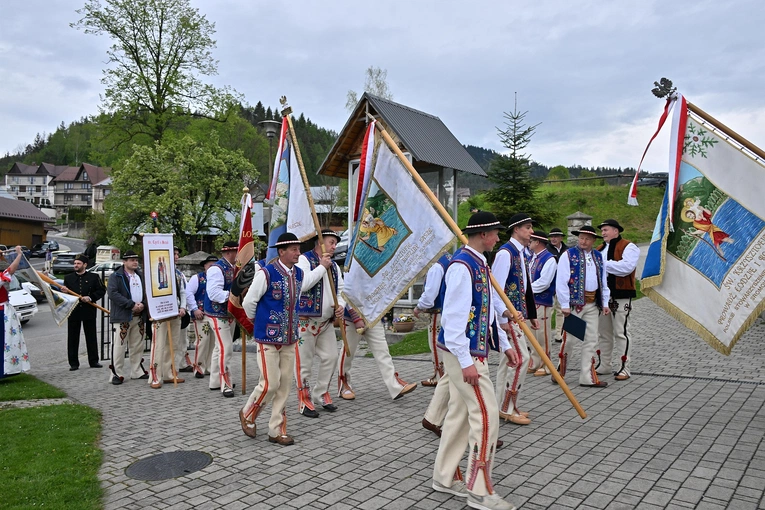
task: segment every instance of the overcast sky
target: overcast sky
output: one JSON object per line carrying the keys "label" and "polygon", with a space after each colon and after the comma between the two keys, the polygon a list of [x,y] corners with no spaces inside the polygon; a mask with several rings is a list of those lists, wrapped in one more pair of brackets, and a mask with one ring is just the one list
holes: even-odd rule
{"label": "overcast sky", "polygon": [[[503,111],[512,111],[514,91],[530,125],[540,123],[528,151],[533,159],[547,165],[636,166],[664,105],[649,93],[654,80],[667,75],[688,99],[759,146],[765,148],[765,4],[762,0],[600,1],[555,0],[503,1],[334,1],[191,0],[216,27],[214,57],[219,60],[219,74],[210,80],[217,85],[231,85],[253,105],[259,100],[273,108],[284,94],[297,112],[303,112],[318,125],[339,131],[347,120],[346,92],[363,88],[365,68],[374,65],[388,70],[388,82],[396,101],[440,117],[461,142],[501,150],[495,127],[503,125]],[[8,2],[3,6],[3,29],[0,33],[0,153],[11,152],[32,141],[37,132],[53,132],[59,124],[97,113],[108,37],[88,35],[69,27],[82,0],[27,0]],[[656,141],[644,167],[650,171],[666,171],[667,142]]]}

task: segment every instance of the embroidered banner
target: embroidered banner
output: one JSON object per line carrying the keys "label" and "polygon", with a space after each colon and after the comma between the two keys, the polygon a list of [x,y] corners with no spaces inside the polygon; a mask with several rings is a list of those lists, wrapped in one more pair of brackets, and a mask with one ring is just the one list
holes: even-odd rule
{"label": "embroidered banner", "polygon": [[173,241],[172,234],[142,234],[144,259],[143,264],[149,315],[152,320],[160,320],[179,316],[178,298],[175,276]]}
{"label": "embroidered banner", "polygon": [[678,103],[673,124],[672,140],[677,140],[677,151],[671,154],[670,175],[677,168],[675,185],[670,181],[655,227],[642,276],[642,288],[646,295],[699,335],[716,350],[728,355],[738,339],[765,309],[765,204],[759,183],[765,182],[765,166],[741,147],[733,143],[725,132],[690,113]]}
{"label": "embroidered banner", "polygon": [[[254,244],[252,222],[252,201],[250,193],[245,193],[242,199],[242,208],[240,218],[240,235],[239,246],[234,266],[234,275],[235,279],[241,269],[254,258]],[[233,288],[229,295],[228,310],[239,324],[249,332],[253,331],[253,323],[247,316],[242,307],[244,297],[243,293],[238,294],[233,292]],[[247,289],[242,289],[245,293]]]}

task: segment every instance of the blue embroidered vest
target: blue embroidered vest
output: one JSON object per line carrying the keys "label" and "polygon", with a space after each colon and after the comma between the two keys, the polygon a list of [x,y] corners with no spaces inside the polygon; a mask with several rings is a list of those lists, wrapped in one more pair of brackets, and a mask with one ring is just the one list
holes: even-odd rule
{"label": "blue embroidered vest", "polygon": [[[554,257],[548,250],[544,250],[536,255],[536,260],[532,275],[531,276],[533,282],[540,278],[544,266],[550,259],[554,259]],[[555,291],[555,278],[549,286],[544,292],[534,294],[535,300],[536,303],[547,307],[553,307],[553,298]]]}
{"label": "blue embroidered vest", "polygon": [[[323,293],[323,277],[320,281],[310,289],[302,293],[300,296],[298,307],[298,315],[302,317],[319,317],[322,315]],[[311,271],[319,266],[320,258],[314,249],[302,254],[309,262]],[[338,285],[338,280],[336,266],[334,262],[330,266],[334,283],[335,293],[337,293]]]}
{"label": "blue embroidered vest", "polygon": [[[570,295],[570,306],[583,306],[585,303],[585,274],[586,262],[584,252],[577,246],[567,249],[570,275],[568,282]],[[596,250],[592,250],[591,253],[596,269],[596,275],[598,286],[596,301],[596,305],[600,308],[602,304],[601,301],[601,288],[603,265],[602,254]]]}
{"label": "blue embroidered vest", "polygon": [[204,309],[204,299],[206,287],[206,274],[203,270],[197,274],[198,282],[198,288],[194,295],[194,298],[197,304],[197,308],[201,311],[205,310]]}
{"label": "blue embroidered vest", "polygon": [[293,281],[278,263],[274,262],[262,269],[266,272],[267,290],[258,303],[253,321],[254,325],[253,334],[254,340],[259,343],[282,345],[290,345],[299,341],[298,315],[296,309],[300,294],[303,278],[303,271],[296,265],[292,268],[294,277]]}
{"label": "blue embroidered vest", "polygon": [[[500,247],[500,250],[504,250],[509,252],[511,256],[511,264],[507,279],[504,283],[504,291],[507,296],[517,311],[521,313],[522,317],[529,318],[524,288],[524,281],[525,277],[519,251],[512,242],[509,241]],[[530,286],[530,281],[526,283]]]}
{"label": "blue embroidered vest", "polygon": [[[203,310],[206,315],[213,317],[224,318],[228,317],[228,302],[221,303],[213,302],[209,297],[208,293],[206,291],[204,294]],[[219,267],[223,273],[224,281],[223,291],[229,291],[234,277],[234,267],[224,259],[220,259],[213,265]]]}
{"label": "blue embroidered vest", "polygon": [[[443,272],[444,276],[449,264],[452,259],[452,255],[447,252],[440,257],[436,263],[442,267]],[[429,311],[432,313],[440,313],[442,309],[443,305],[443,297],[440,290],[434,301],[434,305]],[[440,285],[443,287],[443,277]]]}
{"label": "blue embroidered vest", "polygon": [[[472,300],[468,322],[464,333],[470,342],[470,354],[475,357],[484,358],[488,356],[490,332],[491,296],[491,290],[489,276],[489,268],[478,257],[468,250],[462,250],[454,255],[449,265],[456,264],[463,264],[470,270],[472,284]],[[445,345],[443,327],[437,338],[438,347],[448,351]],[[446,290],[445,279],[440,291],[442,303]]]}

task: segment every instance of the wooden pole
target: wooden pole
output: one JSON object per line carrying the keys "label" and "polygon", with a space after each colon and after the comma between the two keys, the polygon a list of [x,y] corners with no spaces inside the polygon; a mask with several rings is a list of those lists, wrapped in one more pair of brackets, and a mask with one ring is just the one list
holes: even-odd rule
{"label": "wooden pole", "polygon": [[[169,346],[171,357],[171,371],[172,373],[174,386],[177,387],[177,376],[174,359],[174,350],[172,333],[171,329],[170,324],[167,324],[167,334]],[[154,229],[154,233],[158,235],[157,221],[157,217],[153,216]],[[153,337],[152,341],[156,342],[156,333]],[[182,303],[183,301],[183,297],[178,296]],[[174,319],[166,319],[166,321],[172,320]],[[161,325],[162,320],[158,323]],[[175,318],[177,318],[180,320],[179,316]],[[172,277],[175,277],[174,273]],[[177,291],[177,284],[176,289]]]}
{"label": "wooden pole", "polygon": [[[582,419],[588,417],[567,385],[545,353],[544,349],[538,343],[528,326],[514,307],[491,273],[489,273],[492,285],[508,309],[512,312],[515,322],[519,325],[534,348],[540,356],[545,365],[550,371],[553,378],[560,386]],[[468,240],[459,227],[433,194],[429,187],[419,175],[387,132],[379,123],[377,125],[383,138],[389,147],[395,152],[399,159],[423,192],[429,199],[442,218],[464,245],[468,245]]]}
{"label": "wooden pole", "polygon": [[[294,129],[291,117],[292,108],[286,105],[286,98],[282,98],[285,100],[282,103],[285,107],[282,112],[282,116],[287,119],[291,138],[296,155],[301,176],[314,223],[318,236],[319,245],[323,248],[321,252],[325,254],[321,230],[310,189]],[[335,282],[331,270],[328,269],[327,272],[330,284],[330,288],[334,304],[335,309],[339,306],[335,286]],[[351,355],[346,335],[345,319],[341,318],[340,325],[341,335],[345,352],[347,356]]]}
{"label": "wooden pole", "polygon": [[246,391],[246,332],[244,328],[240,324],[241,351],[242,353],[242,361],[241,359],[242,367],[242,388],[241,392],[243,396]]}
{"label": "wooden pole", "polygon": [[686,101],[687,106],[689,110],[707,122],[725,132],[725,134],[734,140],[743,147],[755,154],[765,162],[765,152],[754,144],[725,125],[695,105],[690,102]]}
{"label": "wooden pole", "polygon": [[[39,271],[36,271],[39,277],[44,281],[50,285],[60,288],[62,284],[60,284],[43,273]],[[103,307],[92,301],[91,301],[86,303],[102,311],[107,314],[110,314],[109,310]],[[67,294],[80,298],[83,297],[82,296],[70,290],[68,290]]]}

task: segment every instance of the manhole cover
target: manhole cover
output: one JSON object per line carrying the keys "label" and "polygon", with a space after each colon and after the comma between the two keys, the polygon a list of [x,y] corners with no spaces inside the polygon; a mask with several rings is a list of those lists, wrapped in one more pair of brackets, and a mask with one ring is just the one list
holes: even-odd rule
{"label": "manhole cover", "polygon": [[163,453],[139,460],[130,465],[126,470],[126,475],[134,479],[153,481],[170,479],[189,474],[202,469],[209,465],[212,461],[212,457],[207,453],[196,451],[178,451],[174,452]]}

